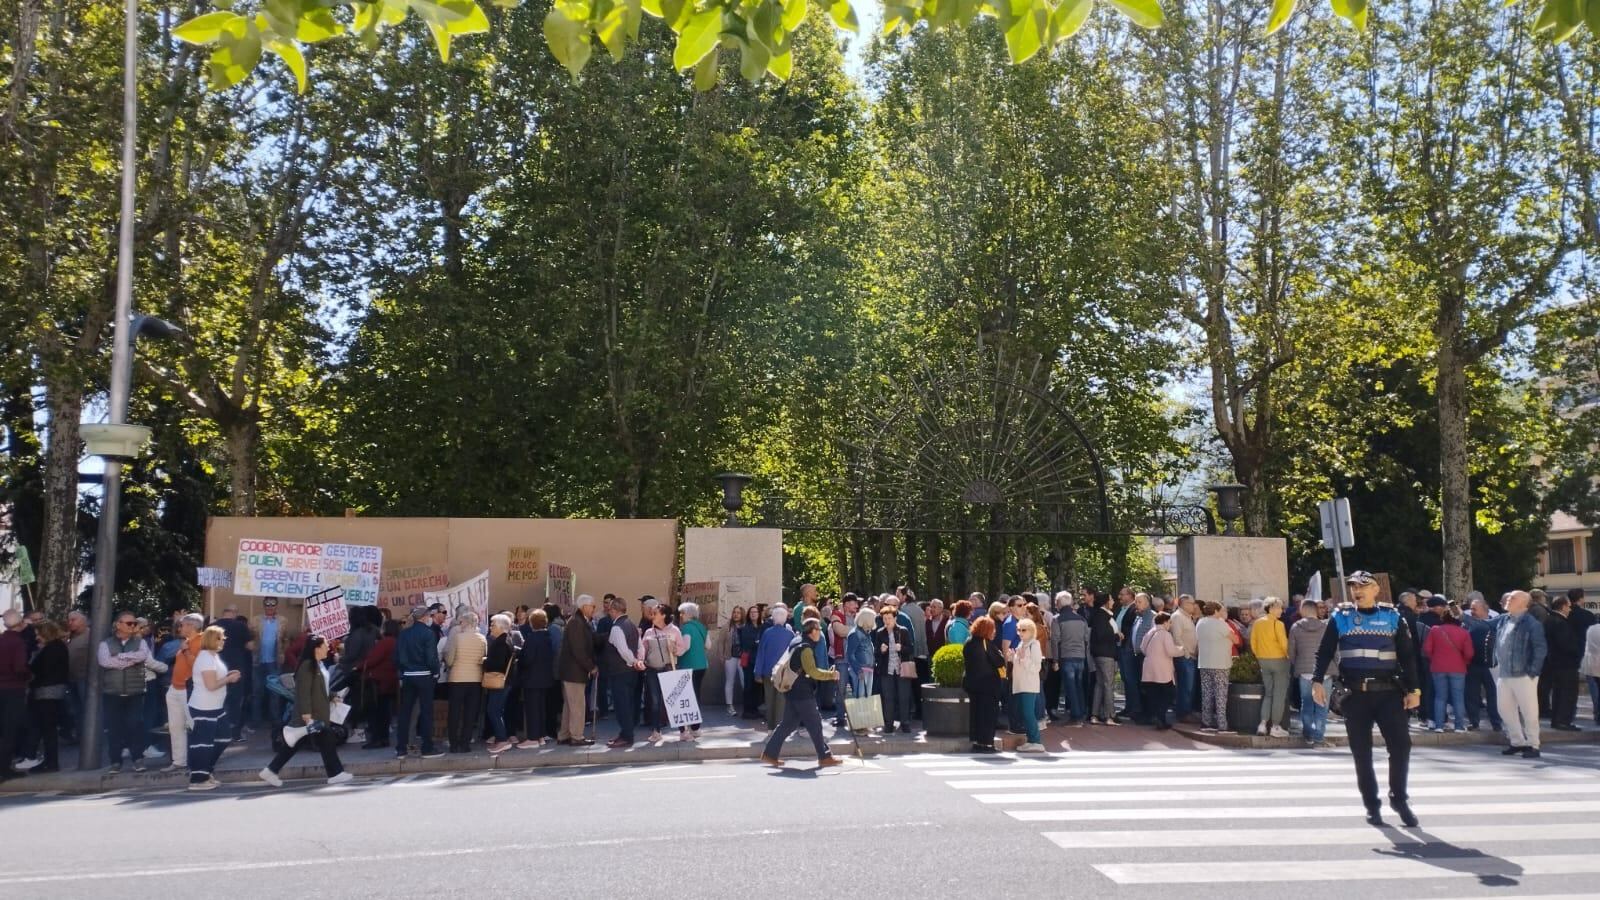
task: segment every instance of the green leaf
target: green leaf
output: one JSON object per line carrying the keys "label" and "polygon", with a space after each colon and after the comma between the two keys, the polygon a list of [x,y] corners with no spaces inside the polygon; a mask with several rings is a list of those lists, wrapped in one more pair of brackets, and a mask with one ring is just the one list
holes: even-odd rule
{"label": "green leaf", "polygon": [[265,47],[281,58],[294,75],[297,83],[297,93],[304,94],[307,88],[306,62],[301,50],[292,42],[281,40],[268,40]]}
{"label": "green leaf", "polygon": [[768,65],[768,72],[781,81],[787,81],[792,73],[792,52],[787,50],[785,52],[772,56]]}
{"label": "green leaf", "polygon": [[[783,11],[775,0],[765,0],[746,21],[746,35],[765,48],[769,56],[779,51],[783,33],[782,24]],[[764,63],[761,71],[765,71]]]}
{"label": "green leaf", "polygon": [[1267,34],[1275,33],[1288,22],[1296,8],[1296,0],[1274,0],[1272,12],[1267,27]]}
{"label": "green leaf", "polygon": [[722,9],[715,6],[692,14],[680,33],[674,53],[674,67],[681,72],[697,64],[718,45],[722,28]]}
{"label": "green leaf", "polygon": [[258,63],[262,52],[262,43],[259,30],[253,21],[239,17],[239,22],[231,25],[219,34],[217,49],[211,54],[207,68],[208,83],[214,89],[222,90],[233,86],[245,80]]}
{"label": "green leaf", "polygon": [[225,29],[243,23],[244,17],[236,13],[224,11],[215,11],[201,15],[179,25],[172,32],[174,37],[191,44],[207,44],[217,40]]}
{"label": "green leaf", "polygon": [[[854,33],[859,32],[859,20],[849,0],[834,0],[829,6],[829,14],[837,28]],[[886,12],[886,28],[889,25]]]}
{"label": "green leaf", "polygon": [[697,91],[708,91],[716,85],[718,79],[719,69],[720,46],[696,63],[694,74],[694,86]]}
{"label": "green leaf", "polygon": [[1012,16],[1005,26],[1005,38],[1012,63],[1021,63],[1035,55],[1043,45],[1044,33],[1048,21],[1043,13],[1041,0],[1013,0],[1011,7]]}
{"label": "green leaf", "polygon": [[304,13],[298,22],[295,34],[296,40],[303,43],[315,43],[341,35],[345,31],[329,9],[318,8]]}
{"label": "green leaf", "polygon": [[502,9],[513,9],[518,8],[522,4],[523,0],[491,0],[496,7]]}
{"label": "green leaf", "polygon": [[1545,4],[1541,9],[1535,21],[1534,28],[1535,32],[1542,32],[1555,27],[1559,24],[1559,8],[1561,0],[1546,0]]}
{"label": "green leaf", "polygon": [[545,18],[543,26],[544,34],[552,53],[576,80],[593,54],[586,23],[576,22],[568,18],[557,6],[551,9]]}
{"label": "green leaf", "polygon": [[1159,27],[1164,22],[1164,15],[1157,0],[1110,0],[1111,4],[1137,25],[1141,27],[1152,29]]}
{"label": "green leaf", "polygon": [[618,5],[612,8],[596,27],[595,31],[601,42],[611,54],[614,61],[620,62],[625,54],[627,7]]}
{"label": "green leaf", "polygon": [[1558,23],[1551,36],[1552,41],[1559,42],[1567,40],[1582,26],[1584,19],[1584,0],[1551,0],[1552,4],[1557,6],[1557,13]]}
{"label": "green leaf", "polygon": [[758,83],[766,72],[771,55],[766,46],[757,41],[747,41],[743,43],[740,63],[741,73],[746,80],[752,83]]}
{"label": "green leaf", "polygon": [[261,13],[265,18],[267,26],[264,30],[282,37],[293,37],[298,29],[298,23],[301,13],[301,5],[299,0],[265,0],[261,7]]}
{"label": "green leaf", "polygon": [[461,19],[447,25],[447,30],[453,35],[461,35],[487,33],[490,29],[490,24],[481,6],[471,0],[465,0],[464,5],[469,10],[466,16]]}
{"label": "green leaf", "polygon": [[804,22],[808,9],[807,0],[785,0],[781,22],[784,32],[793,32]]}
{"label": "green leaf", "polygon": [[1050,28],[1050,37],[1052,43],[1070,38],[1078,32],[1087,19],[1094,6],[1094,0],[1063,0],[1051,15]]}
{"label": "green leaf", "polygon": [[1358,30],[1364,30],[1367,24],[1368,0],[1330,0],[1331,8],[1336,15],[1350,23]]}
{"label": "green leaf", "polygon": [[1600,38],[1600,0],[1587,0],[1586,10],[1585,15],[1591,35],[1596,38]]}
{"label": "green leaf", "polygon": [[429,21],[427,26],[434,39],[442,62],[448,62],[450,58],[451,44],[451,35],[445,26]]}
{"label": "green leaf", "polygon": [[380,0],[381,22],[386,25],[398,25],[404,22],[408,9],[408,0]]}

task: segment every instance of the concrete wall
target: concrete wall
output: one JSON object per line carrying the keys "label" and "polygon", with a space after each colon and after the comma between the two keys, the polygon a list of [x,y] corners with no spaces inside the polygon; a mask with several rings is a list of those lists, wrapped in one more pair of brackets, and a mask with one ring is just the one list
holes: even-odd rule
{"label": "concrete wall", "polygon": [[1287,542],[1281,538],[1218,536],[1181,537],[1178,544],[1178,588],[1180,592],[1193,594],[1198,600],[1222,601],[1231,607],[1262,597],[1276,596],[1287,600],[1291,595],[1288,581]]}
{"label": "concrete wall", "polygon": [[726,623],[734,607],[749,607],[757,603],[774,604],[782,599],[783,575],[782,531],[778,529],[750,528],[687,528],[684,534],[684,582],[718,582],[720,587],[716,622],[704,617],[709,630],[709,669],[702,686],[701,701],[704,706],[723,704],[723,655],[716,651],[724,644]]}
{"label": "concrete wall", "polygon": [[[205,566],[233,570],[240,539],[253,538],[380,546],[383,550],[382,569],[437,565],[448,572],[451,584],[457,584],[487,569],[490,573],[490,611],[509,610],[520,604],[542,605],[545,594],[543,567],[551,562],[573,568],[579,592],[601,596],[609,591],[633,599],[645,594],[668,597],[677,578],[677,525],[675,520],[497,519],[425,518],[215,517],[208,521]],[[540,549],[540,577],[532,583],[511,583],[507,577],[510,547],[534,547]],[[208,591],[207,611],[213,614],[232,604],[253,618],[260,613],[260,597],[235,597],[230,590],[219,588]],[[279,613],[297,628],[302,618],[297,604]]]}

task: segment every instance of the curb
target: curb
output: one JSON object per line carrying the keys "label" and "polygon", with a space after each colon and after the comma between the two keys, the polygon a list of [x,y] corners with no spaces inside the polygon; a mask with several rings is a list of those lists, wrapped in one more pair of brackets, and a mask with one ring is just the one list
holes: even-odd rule
{"label": "curb", "polygon": [[[361,777],[388,777],[434,773],[524,772],[544,768],[641,765],[759,758],[765,742],[713,746],[673,741],[654,745],[642,744],[628,750],[613,750],[600,744],[583,748],[553,746],[533,751],[509,751],[495,756],[482,751],[425,759],[418,757],[352,760],[346,763],[346,771]],[[189,780],[186,772],[107,773],[102,770],[65,772],[21,778],[0,783],[0,795],[51,792],[82,794],[112,791],[183,787]],[[965,752],[971,743],[963,737],[892,736],[860,738],[863,755],[872,757]],[[247,766],[229,766],[226,755],[214,776],[224,784],[254,783],[264,759]],[[286,781],[326,778],[320,762],[287,765],[279,775]],[[840,756],[854,756],[855,742],[836,739],[829,744]],[[1009,735],[1001,735],[1008,747],[1022,739]]]}
{"label": "curb", "polygon": [[[1185,723],[1174,726],[1175,731],[1197,742],[1237,749],[1307,749],[1307,743],[1296,735],[1284,738],[1227,732],[1212,734],[1202,733],[1197,726]],[[1439,747],[1492,745],[1499,746],[1505,743],[1503,734],[1488,728],[1474,732],[1436,733],[1429,731],[1411,730],[1412,747]],[[1577,743],[1600,743],[1600,731],[1568,732],[1542,728],[1540,732],[1541,745]],[[1328,736],[1325,741],[1332,746],[1342,748],[1348,746],[1348,736]],[[1374,746],[1382,746],[1384,742],[1381,735],[1374,732]]]}

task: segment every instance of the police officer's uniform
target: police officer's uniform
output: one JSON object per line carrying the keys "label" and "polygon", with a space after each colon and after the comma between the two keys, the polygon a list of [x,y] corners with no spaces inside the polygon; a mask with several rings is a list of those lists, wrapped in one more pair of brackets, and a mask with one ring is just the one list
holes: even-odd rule
{"label": "police officer's uniform", "polygon": [[[1381,803],[1372,761],[1372,729],[1375,724],[1384,738],[1389,758],[1389,802],[1407,826],[1415,827],[1416,820],[1409,807],[1407,785],[1411,744],[1404,699],[1417,690],[1415,644],[1410,629],[1392,605],[1378,605],[1363,610],[1348,602],[1337,609],[1317,651],[1314,679],[1320,684],[1337,653],[1340,682],[1348,691],[1341,703],[1356,771],[1358,785],[1370,824],[1381,824]],[[1346,579],[1353,584],[1373,583],[1371,574],[1358,570]]]}

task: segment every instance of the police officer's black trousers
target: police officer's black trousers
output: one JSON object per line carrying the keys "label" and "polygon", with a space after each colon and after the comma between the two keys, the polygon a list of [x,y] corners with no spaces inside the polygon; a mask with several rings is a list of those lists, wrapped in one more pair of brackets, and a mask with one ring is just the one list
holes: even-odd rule
{"label": "police officer's black trousers", "polygon": [[1384,738],[1389,759],[1389,791],[1392,799],[1402,801],[1408,800],[1407,785],[1411,745],[1407,714],[1403,705],[1404,694],[1399,690],[1352,692],[1342,701],[1342,709],[1355,766],[1358,785],[1364,805],[1371,811],[1381,807],[1372,756],[1373,744],[1372,730],[1375,723]]}

